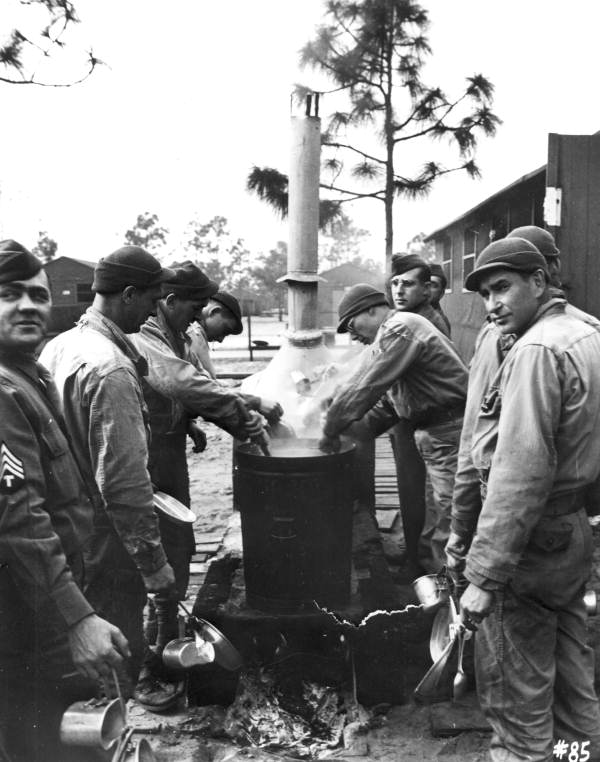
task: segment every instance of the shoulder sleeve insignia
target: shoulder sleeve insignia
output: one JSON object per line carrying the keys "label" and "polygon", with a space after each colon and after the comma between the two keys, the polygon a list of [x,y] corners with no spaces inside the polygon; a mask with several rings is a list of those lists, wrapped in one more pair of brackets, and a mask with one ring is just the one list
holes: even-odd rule
{"label": "shoulder sleeve insignia", "polygon": [[0,446],[0,494],[11,494],[21,487],[24,483],[25,479],[24,466],[22,460],[15,456],[4,442]]}

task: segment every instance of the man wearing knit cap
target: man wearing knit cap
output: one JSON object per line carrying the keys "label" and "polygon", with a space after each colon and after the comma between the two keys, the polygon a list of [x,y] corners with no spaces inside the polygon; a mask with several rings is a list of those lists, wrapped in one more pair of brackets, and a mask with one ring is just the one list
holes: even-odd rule
{"label": "man wearing knit cap", "polygon": [[191,349],[202,367],[215,379],[216,373],[210,354],[209,342],[222,342],[227,335],[240,335],[243,331],[241,311],[238,300],[232,295],[227,292],[220,290],[212,296],[195,321],[191,323],[188,332],[191,344]]}
{"label": "man wearing knit cap", "polygon": [[[593,653],[587,644],[584,586],[591,572],[591,536],[584,505],[586,488],[598,478],[600,467],[600,388],[596,382],[600,353],[600,331],[567,312],[565,300],[551,295],[545,259],[528,240],[511,236],[486,246],[464,286],[481,294],[489,317],[501,335],[515,337],[487,390],[470,384],[468,404],[478,410],[468,435],[472,461],[481,485],[480,495],[469,501],[464,493],[454,501],[447,559],[453,574],[463,573],[468,585],[460,601],[462,617],[468,626],[479,627],[475,641],[477,685],[481,704],[492,726],[491,760],[526,759],[535,762],[552,759],[553,745],[558,738],[587,752],[589,760],[600,760],[600,712],[593,685]],[[476,353],[473,368],[476,377],[481,371]]]}
{"label": "man wearing knit cap", "polygon": [[[237,393],[223,386],[194,364],[186,331],[190,324],[217,293],[218,287],[194,263],[188,262],[174,270],[174,274],[163,285],[163,295],[158,304],[156,315],[149,318],[138,333],[131,338],[140,353],[148,361],[148,374],[143,383],[144,394],[150,415],[151,438],[149,468],[153,485],[190,507],[189,479],[186,452],[186,433],[191,419],[202,416],[242,440],[262,432],[261,417],[251,412],[249,422],[245,422],[240,409],[240,398]],[[180,676],[170,673],[162,667],[160,653],[165,644],[178,636],[177,615],[177,601],[155,596],[158,624],[157,655],[148,654],[135,693],[138,701],[154,711],[165,711],[178,697]],[[193,526],[173,523],[167,516],[159,514],[159,521],[165,552],[175,572],[178,599],[185,599],[189,576],[190,561],[195,549]]]}
{"label": "man wearing knit cap", "polygon": [[92,680],[107,674],[129,654],[127,640],[117,628],[97,616],[79,586],[83,577],[82,548],[91,533],[97,492],[93,481],[84,484],[66,436],[56,389],[46,369],[36,362],[34,354],[45,336],[51,304],[48,280],[38,259],[16,241],[0,241],[0,418],[2,422],[0,453],[0,756],[3,760],[72,759],[68,748],[59,743],[59,725],[62,713],[75,698],[87,698],[94,693],[94,685],[79,685],[64,677],[76,669]]}
{"label": "man wearing knit cap", "polygon": [[350,289],[340,303],[338,333],[349,332],[354,339],[371,345],[369,361],[361,364],[361,368],[337,393],[327,413],[322,444],[323,449],[335,449],[340,434],[352,428],[352,433],[360,438],[376,437],[403,418],[409,419],[415,431],[415,439],[431,480],[437,514],[437,526],[431,542],[435,562],[440,569],[445,561],[444,548],[448,536],[453,483],[467,382],[467,371],[451,342],[425,318],[418,314],[390,310],[383,293],[365,284],[358,284]]}
{"label": "man wearing knit cap", "polygon": [[124,246],[100,261],[95,269],[93,285],[94,301],[74,328],[58,336],[45,347],[41,359],[53,375],[62,398],[66,422],[81,472],[88,478],[96,481],[104,505],[96,513],[93,532],[86,554],[86,594],[97,610],[126,633],[132,652],[125,689],[129,694],[137,677],[144,651],[143,612],[147,592],[174,594],[175,579],[161,543],[158,521],[153,504],[153,490],[148,468],[148,441],[147,414],[141,383],[148,366],[126,334],[137,331],[148,316],[155,313],[163,281],[174,276],[149,253],[137,246]]}

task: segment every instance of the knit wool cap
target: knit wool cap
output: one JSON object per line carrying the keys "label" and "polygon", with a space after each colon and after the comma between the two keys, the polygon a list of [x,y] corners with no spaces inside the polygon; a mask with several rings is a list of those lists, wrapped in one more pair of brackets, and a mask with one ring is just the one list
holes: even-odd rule
{"label": "knit wool cap", "polygon": [[368,284],[360,283],[351,287],[341,300],[338,309],[339,323],[337,329],[337,333],[344,333],[348,331],[348,322],[356,315],[367,310],[372,307],[380,305],[385,305],[389,307],[385,294]]}
{"label": "knit wool cap", "polygon": [[537,226],[531,225],[516,228],[507,234],[507,238],[517,237],[525,239],[534,245],[545,258],[560,256],[560,251],[557,247],[553,236],[546,230]]}
{"label": "knit wool cap", "polygon": [[42,268],[41,262],[29,251],[19,243],[11,239],[0,241],[0,283],[6,283],[14,281],[27,280],[39,273]]}
{"label": "knit wool cap", "polygon": [[410,270],[417,268],[424,268],[425,272],[424,273],[426,280],[429,280],[430,274],[430,267],[428,263],[416,254],[408,254],[404,255],[398,254],[393,254],[391,262],[391,276],[400,275]]}
{"label": "knit wool cap", "polygon": [[482,277],[486,275],[492,270],[505,269],[521,272],[530,273],[540,269],[545,273],[547,280],[549,276],[545,259],[534,245],[523,238],[508,237],[491,243],[481,251],[476,261],[474,270],[468,275],[465,281],[465,288],[471,291],[477,291]]}
{"label": "knit wool cap", "polygon": [[131,285],[140,289],[146,289],[159,284],[172,275],[172,271],[166,268],[162,268],[160,263],[157,259],[142,248],[137,246],[123,246],[99,261],[95,268],[92,288],[93,292],[108,293],[116,293]]}
{"label": "knit wool cap", "polygon": [[440,278],[442,284],[442,288],[445,289],[447,286],[447,279],[444,271],[441,265],[437,264],[438,263],[434,263],[429,265],[431,276],[432,277],[434,276]]}
{"label": "knit wool cap", "polygon": [[219,291],[210,297],[212,301],[216,301],[225,308],[235,318],[236,324],[235,328],[231,334],[238,335],[243,332],[243,325],[240,305],[237,299],[229,293],[224,291]]}
{"label": "knit wool cap", "polygon": [[163,295],[170,293],[176,294],[182,298],[197,299],[203,299],[211,297],[218,291],[218,284],[210,279],[203,271],[190,261],[188,261],[171,270],[168,278],[164,280],[163,291]]}

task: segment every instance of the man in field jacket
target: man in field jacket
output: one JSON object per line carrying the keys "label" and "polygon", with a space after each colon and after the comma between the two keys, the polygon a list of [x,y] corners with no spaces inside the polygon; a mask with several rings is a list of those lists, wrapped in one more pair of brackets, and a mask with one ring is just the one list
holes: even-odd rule
{"label": "man in field jacket", "polygon": [[350,289],[340,304],[338,332],[348,332],[364,343],[370,343],[370,361],[362,363],[359,371],[338,390],[327,412],[322,448],[335,447],[338,436],[353,426],[353,432],[360,437],[376,436],[391,427],[401,418],[408,418],[414,428],[416,442],[430,477],[437,511],[436,533],[432,540],[432,549],[440,567],[445,559],[444,550],[449,530],[451,500],[467,382],[467,371],[451,342],[426,319],[417,314],[390,310],[384,294],[365,284],[359,284]]}
{"label": "man in field jacket", "polygon": [[46,369],[36,362],[34,354],[45,335],[51,304],[48,280],[38,259],[16,241],[0,241],[0,546],[0,760],[72,759],[67,748],[60,744],[58,728],[63,710],[76,698],[87,698],[94,693],[94,684],[80,685],[64,677],[76,669],[92,680],[110,673],[129,653],[126,639],[118,629],[97,616],[80,588],[83,581],[82,549],[92,530],[94,509],[97,494],[94,482],[84,483],[70,447],[55,387]]}
{"label": "man in field jacket", "polygon": [[452,532],[448,547],[450,565],[458,572],[461,558],[468,586],[460,601],[464,620],[480,626],[475,639],[477,684],[480,701],[494,731],[491,744],[491,760],[550,760],[555,740],[585,744],[591,759],[600,759],[600,713],[593,687],[593,653],[587,645],[583,590],[591,569],[591,534],[584,506],[586,489],[597,479],[600,469],[600,388],[596,382],[600,351],[600,334],[595,327],[567,313],[565,300],[550,293],[545,260],[531,242],[516,237],[494,242],[483,250],[465,286],[479,291],[499,333],[517,337],[483,396],[471,433],[472,463],[478,474],[481,498],[453,505]]}
{"label": "man in field jacket", "polygon": [[40,359],[51,371],[61,395],[67,425],[81,472],[96,481],[104,506],[96,512],[93,533],[86,552],[86,594],[97,610],[123,630],[129,640],[133,656],[129,666],[129,681],[136,681],[144,651],[143,612],[147,592],[174,592],[174,576],[165,556],[154,506],[152,485],[148,469],[148,420],[141,384],[148,367],[125,333],[137,331],[150,314],[155,312],[163,280],[170,275],[156,259],[139,247],[125,246],[101,260],[95,269],[93,287],[96,294],[93,304],[84,314],[76,327],[56,337],[45,347]]}

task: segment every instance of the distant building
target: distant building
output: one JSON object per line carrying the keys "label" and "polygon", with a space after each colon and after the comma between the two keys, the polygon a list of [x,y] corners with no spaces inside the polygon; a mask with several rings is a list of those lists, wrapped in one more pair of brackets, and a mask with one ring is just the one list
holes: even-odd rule
{"label": "distant building", "polygon": [[588,136],[574,136],[549,134],[548,163],[510,184],[446,225],[429,234],[424,241],[434,242],[437,258],[443,265],[448,281],[448,287],[442,305],[452,324],[452,337],[464,359],[471,359],[476,336],[485,319],[485,312],[480,297],[463,289],[465,277],[472,271],[476,257],[489,242],[503,237],[515,227],[533,225],[547,228],[554,236],[561,253],[563,282],[570,302],[595,315],[600,315],[600,134]]}
{"label": "distant building", "polygon": [[338,306],[346,291],[352,286],[358,283],[367,283],[383,291],[385,286],[385,277],[380,273],[375,273],[369,270],[350,263],[344,263],[328,270],[318,273],[325,280],[318,283],[318,325],[323,328],[338,326]]}
{"label": "distant building", "polygon": [[48,275],[53,303],[49,331],[54,334],[59,333],[72,327],[87,308],[93,301],[94,295],[91,289],[92,285],[95,263],[77,259],[61,256],[44,265],[44,269]]}

